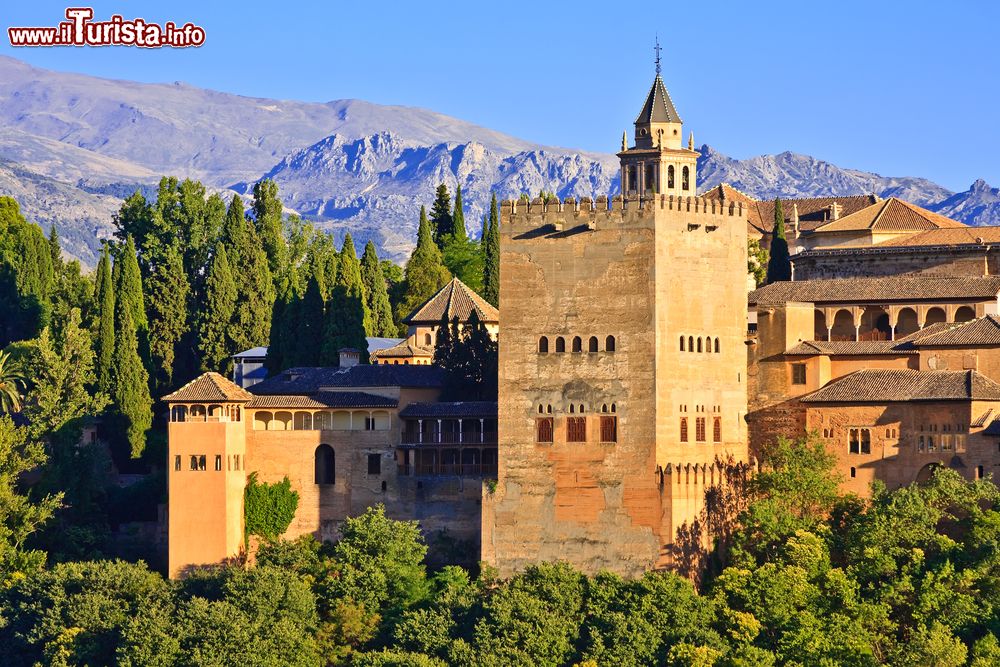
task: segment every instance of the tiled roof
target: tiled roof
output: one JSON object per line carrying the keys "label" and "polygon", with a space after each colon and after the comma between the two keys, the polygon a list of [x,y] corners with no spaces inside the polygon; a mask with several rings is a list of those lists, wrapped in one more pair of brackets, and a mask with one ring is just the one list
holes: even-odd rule
{"label": "tiled roof", "polygon": [[[812,230],[829,221],[830,207],[835,203],[841,206],[840,215],[844,216],[852,214],[880,201],[876,195],[857,195],[852,196],[781,199],[787,234],[790,239],[794,232],[793,211],[797,209],[799,218],[799,229],[804,232]],[[759,235],[772,233],[775,204],[773,200],[758,200],[727,184],[722,184],[705,192],[702,196],[713,199],[747,203],[748,224],[751,231]]]}
{"label": "tiled roof", "polygon": [[432,357],[435,352],[431,349],[411,344],[408,339],[404,339],[395,346],[379,350],[372,354],[373,358],[393,358],[426,357]]}
{"label": "tiled roof", "polygon": [[856,303],[868,301],[905,301],[947,299],[994,299],[1000,292],[1000,277],[918,277],[905,275],[901,276],[832,279],[776,282],[753,291],[748,297],[750,305],[777,304],[788,302],[837,303]]}
{"label": "tiled roof", "polygon": [[278,394],[312,395],[324,388],[378,387],[440,388],[443,383],[443,371],[439,367],[431,365],[376,365],[360,364],[348,368],[331,367],[302,367],[289,369],[252,386],[249,390],[255,395]]}
{"label": "tiled roof", "polygon": [[822,388],[801,398],[802,402],[813,403],[845,402],[850,403],[877,403],[919,401],[981,400],[1000,401],[1000,385],[975,371],[920,371],[908,369],[867,369],[857,371],[831,382]]}
{"label": "tiled roof", "polygon": [[261,358],[266,357],[268,349],[265,345],[259,347],[255,347],[233,355],[236,358]]}
{"label": "tiled roof", "polygon": [[348,408],[391,408],[399,405],[396,399],[363,392],[345,391],[347,392],[320,392],[309,396],[301,395],[264,395],[254,396],[252,400],[247,403],[247,408],[284,408],[297,409]]}
{"label": "tiled roof", "polygon": [[476,401],[460,402],[412,403],[403,408],[398,415],[402,418],[479,418],[496,419],[498,412],[498,402]]}
{"label": "tiled roof", "polygon": [[964,224],[894,197],[890,198],[867,207],[857,212],[846,215],[815,228],[814,233],[870,230],[875,231],[922,231],[940,228],[956,228],[965,227]]}
{"label": "tiled roof", "polygon": [[636,124],[645,123],[656,123],[669,122],[682,123],[681,119],[678,114],[659,74],[657,74],[643,107],[635,121]]}
{"label": "tiled roof", "polygon": [[934,346],[971,346],[1000,345],[1000,318],[992,315],[960,323],[948,323],[943,330],[935,332],[929,332],[912,339],[912,344],[917,347]]}
{"label": "tiled roof", "polygon": [[163,401],[174,402],[207,402],[248,401],[254,396],[223,376],[214,372],[208,372],[199,376],[172,393],[163,397]]}
{"label": "tiled roof", "polygon": [[987,409],[985,413],[984,413],[974,421],[970,423],[970,427],[980,428],[988,424],[996,412],[992,409]]}
{"label": "tiled roof", "polygon": [[453,278],[449,283],[412,313],[403,322],[407,324],[439,324],[445,313],[449,321],[456,317],[461,322],[467,322],[475,309],[481,322],[488,323],[499,323],[499,311],[457,278]]}
{"label": "tiled roof", "polygon": [[800,356],[826,355],[830,356],[875,355],[886,355],[917,354],[916,349],[900,348],[898,341],[802,341],[785,351],[785,355]]}
{"label": "tiled roof", "polygon": [[405,340],[401,338],[393,338],[367,337],[367,349],[370,355],[382,350],[394,347]]}
{"label": "tiled roof", "polygon": [[951,228],[937,228],[928,230],[908,236],[893,239],[877,244],[876,248],[889,247],[974,245],[1000,243],[1000,226],[970,227],[963,226]]}

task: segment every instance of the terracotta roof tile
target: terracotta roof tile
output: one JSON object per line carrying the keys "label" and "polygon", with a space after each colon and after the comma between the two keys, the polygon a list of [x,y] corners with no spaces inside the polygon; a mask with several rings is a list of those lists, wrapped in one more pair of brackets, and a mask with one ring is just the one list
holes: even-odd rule
{"label": "terracotta roof tile", "polygon": [[[800,231],[810,231],[829,221],[830,207],[835,203],[841,206],[841,216],[846,216],[866,208],[880,201],[876,195],[854,195],[850,196],[781,199],[786,226],[786,233],[790,237],[794,232],[794,226],[792,222],[793,210],[798,209]],[[702,196],[712,199],[742,202],[748,205],[748,224],[751,232],[755,232],[758,236],[772,233],[775,205],[773,200],[758,200],[727,184],[721,184],[705,192]]]}
{"label": "terracotta roof tile", "polygon": [[372,358],[393,358],[426,357],[432,357],[434,353],[433,349],[428,348],[412,344],[408,339],[402,341],[395,346],[379,350],[372,354]]}
{"label": "terracotta roof tile", "polygon": [[749,305],[776,304],[791,302],[836,303],[858,303],[868,301],[907,301],[945,299],[995,299],[1000,293],[1000,277],[920,277],[903,275],[899,276],[831,279],[776,282],[753,291],[748,295]]}
{"label": "terracotta roof tile", "polygon": [[995,413],[993,409],[988,409],[981,416],[974,421],[970,423],[970,427],[979,428],[986,426],[994,415]]}
{"label": "terracotta roof tile", "polygon": [[890,247],[934,246],[975,245],[1000,243],[1000,226],[972,227],[963,226],[952,228],[937,228],[925,231],[912,235],[893,239],[877,244],[875,248]]}
{"label": "terracotta roof tile", "polygon": [[499,323],[499,311],[457,278],[453,278],[446,286],[420,306],[403,321],[407,324],[439,324],[445,312],[449,320],[457,316],[460,322],[467,322],[474,309],[480,320],[485,323]]}
{"label": "terracotta roof tile", "polygon": [[226,402],[249,401],[253,395],[218,373],[208,372],[199,376],[172,393],[162,398],[165,402]]}
{"label": "terracotta roof tile", "polygon": [[1000,318],[992,315],[960,323],[948,323],[943,330],[925,333],[912,338],[912,345],[916,347],[945,346],[975,346],[1000,345]]}
{"label": "terracotta roof tile", "polygon": [[263,395],[255,396],[247,403],[246,408],[284,408],[297,409],[348,408],[390,408],[398,406],[398,401],[392,398],[364,392],[348,392],[320,392],[309,396],[301,395]]}
{"label": "terracotta roof tile", "polygon": [[922,231],[940,228],[956,228],[965,227],[964,224],[894,197],[890,198],[816,227],[813,232],[817,234],[833,232],[871,230],[876,231]]}
{"label": "terracotta roof tile", "polygon": [[412,403],[401,409],[399,416],[403,418],[421,418],[425,417],[436,418],[461,417],[495,419],[498,413],[498,402],[476,401],[458,402]]}
{"label": "terracotta roof tile", "polygon": [[792,356],[813,356],[817,355],[836,356],[849,356],[860,355],[864,356],[887,355],[903,355],[918,354],[915,349],[900,348],[898,341],[802,341],[787,350],[784,354]]}
{"label": "terracotta roof tile", "polygon": [[878,403],[920,401],[984,400],[1000,402],[1000,385],[975,371],[920,371],[908,369],[867,369],[860,370],[833,381],[822,388],[801,398],[802,403]]}

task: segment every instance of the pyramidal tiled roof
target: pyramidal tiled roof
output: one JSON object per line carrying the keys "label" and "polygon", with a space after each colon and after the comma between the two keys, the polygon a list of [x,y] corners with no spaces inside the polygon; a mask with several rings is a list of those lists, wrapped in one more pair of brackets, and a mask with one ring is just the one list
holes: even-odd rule
{"label": "pyramidal tiled roof", "polygon": [[822,388],[799,399],[805,403],[817,402],[879,403],[915,401],[974,400],[1000,401],[1000,385],[975,371],[921,371],[909,369],[863,369],[833,381]]}
{"label": "pyramidal tiled roof", "polygon": [[379,350],[372,354],[372,358],[397,358],[421,356],[424,357],[432,357],[434,353],[433,349],[428,348],[414,344],[409,339],[405,339],[398,344],[392,347]]}
{"label": "pyramidal tiled roof", "polygon": [[681,119],[678,114],[659,74],[657,74],[643,107],[634,124],[670,122],[681,123]]}
{"label": "pyramidal tiled roof", "polygon": [[962,228],[964,224],[894,197],[891,197],[856,212],[819,226],[815,229],[816,233],[871,230],[876,231],[923,231],[942,228]]}
{"label": "pyramidal tiled roof", "polygon": [[448,284],[414,311],[403,322],[407,324],[439,324],[444,314],[449,321],[456,317],[461,322],[467,322],[474,309],[482,323],[499,323],[499,311],[457,278],[453,278]]}
{"label": "pyramidal tiled roof", "polygon": [[163,401],[174,402],[199,402],[248,401],[252,399],[253,395],[220,374],[213,372],[207,372],[197,377],[169,395],[163,397]]}

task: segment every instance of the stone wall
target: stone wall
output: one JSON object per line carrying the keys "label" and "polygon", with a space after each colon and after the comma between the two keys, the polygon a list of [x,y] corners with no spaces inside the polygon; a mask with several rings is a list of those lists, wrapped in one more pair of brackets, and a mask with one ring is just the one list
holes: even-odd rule
{"label": "stone wall", "polygon": [[876,277],[902,275],[928,275],[962,277],[977,277],[1000,274],[1000,250],[986,246],[964,246],[942,247],[929,247],[897,248],[869,248],[828,252],[816,251],[793,257],[794,279],[799,280],[857,277]]}

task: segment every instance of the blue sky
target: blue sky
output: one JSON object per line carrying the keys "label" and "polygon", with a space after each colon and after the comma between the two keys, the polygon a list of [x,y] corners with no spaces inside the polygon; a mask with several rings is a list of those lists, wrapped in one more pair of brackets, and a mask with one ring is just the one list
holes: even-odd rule
{"label": "blue sky", "polygon": [[[663,76],[679,111],[698,143],[706,142],[736,158],[788,150],[809,154],[842,166],[895,175],[925,176],[955,190],[965,190],[976,177],[1000,186],[1000,32],[1000,3],[957,0],[947,3],[918,1],[760,2],[631,3],[549,2],[464,3],[327,1],[283,2],[139,1],[95,2],[95,18],[104,19],[115,13],[157,21],[193,22],[207,29],[206,45],[188,50],[113,48],[12,49],[3,35],[0,52],[46,68],[143,81],[176,81],[246,95],[318,101],[344,98],[425,107],[541,143],[613,152],[639,109],[653,76],[652,47],[655,32],[663,45]],[[3,4],[2,25],[56,25],[67,4],[35,0]]]}

